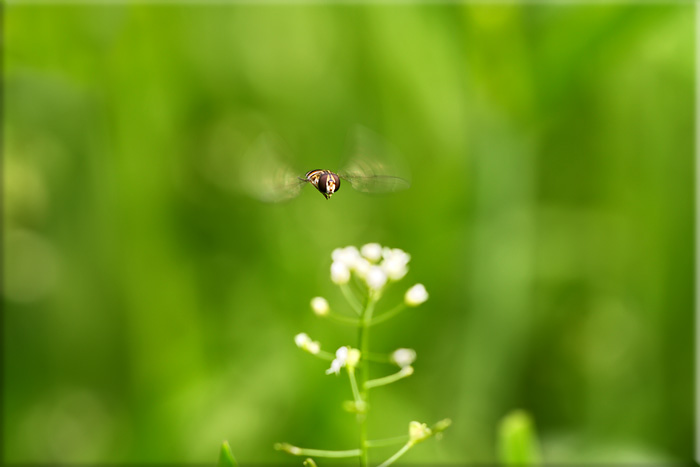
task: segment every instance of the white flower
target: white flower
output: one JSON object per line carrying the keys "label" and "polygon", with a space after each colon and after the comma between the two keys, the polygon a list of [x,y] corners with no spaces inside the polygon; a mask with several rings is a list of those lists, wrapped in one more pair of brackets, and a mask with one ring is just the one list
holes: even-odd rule
{"label": "white flower", "polygon": [[375,266],[371,266],[368,271],[366,275],[366,282],[369,288],[375,290],[381,290],[387,282],[387,275],[381,267]]}
{"label": "white flower", "polygon": [[300,348],[312,354],[317,354],[320,350],[320,346],[319,342],[313,340],[305,333],[298,333],[294,338],[296,345]]}
{"label": "white flower", "polygon": [[410,261],[410,255],[402,250],[398,248],[393,248],[383,247],[382,250],[382,255],[383,259],[395,258],[400,259],[407,263]]}
{"label": "white flower", "polygon": [[339,248],[334,250],[331,255],[333,261],[342,263],[346,265],[348,269],[352,269],[354,267],[357,260],[360,259],[360,253],[356,247],[352,246],[348,246],[344,248]]}
{"label": "white flower", "polygon": [[295,335],[294,339],[296,344],[299,348],[303,348],[306,343],[312,340],[310,338],[306,333],[300,333],[296,335]]}
{"label": "white flower", "polygon": [[414,307],[419,305],[425,302],[428,298],[428,294],[423,284],[416,284],[407,291],[405,295],[405,301],[406,305]]}
{"label": "white flower", "polygon": [[360,351],[356,349],[345,346],[341,346],[336,352],[336,358],[332,361],[329,369],[325,372],[327,375],[332,374],[339,374],[341,368],[348,366],[354,368],[358,364],[360,357]]}
{"label": "white flower", "polygon": [[402,368],[410,366],[414,362],[416,358],[416,354],[415,350],[407,348],[399,348],[392,353],[391,357],[391,361],[397,365]]}
{"label": "white flower", "polygon": [[325,373],[328,375],[334,373],[339,374],[341,368],[345,366],[347,358],[348,352],[348,347],[342,345],[336,352],[336,358],[331,362],[331,366]]}
{"label": "white flower", "polygon": [[330,310],[329,304],[325,298],[321,297],[314,297],[310,302],[312,310],[316,315],[320,316],[324,316],[328,314]]}
{"label": "white flower", "polygon": [[381,259],[382,253],[382,248],[380,244],[376,243],[369,243],[362,246],[360,250],[361,254],[365,258],[370,261],[375,262]]}
{"label": "white flower", "polygon": [[350,277],[350,271],[348,267],[344,262],[338,261],[334,261],[331,265],[331,278],[333,282],[339,285],[345,284],[349,281]]}
{"label": "white flower", "polygon": [[389,279],[396,281],[399,280],[405,276],[408,270],[407,264],[410,260],[410,255],[399,248],[391,249],[385,247],[382,251],[383,260],[381,265]]}
{"label": "white flower", "polygon": [[319,353],[320,351],[320,343],[317,341],[310,341],[306,346],[305,350],[314,355]]}
{"label": "white flower", "polygon": [[356,262],[354,266],[354,270],[360,278],[365,278],[368,272],[371,267],[371,263],[367,259],[363,258],[359,258]]}
{"label": "white flower", "polygon": [[326,375],[335,374],[339,374],[343,364],[340,360],[336,358],[331,363],[331,367],[327,370],[325,371]]}
{"label": "white flower", "polygon": [[408,271],[407,262],[404,257],[393,256],[381,262],[381,265],[384,270],[386,274],[391,280],[396,281],[402,279],[406,275]]}

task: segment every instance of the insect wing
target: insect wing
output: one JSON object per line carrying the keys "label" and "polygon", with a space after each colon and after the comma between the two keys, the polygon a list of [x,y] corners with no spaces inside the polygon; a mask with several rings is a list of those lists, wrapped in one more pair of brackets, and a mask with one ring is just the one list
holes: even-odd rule
{"label": "insect wing", "polygon": [[261,201],[271,203],[282,202],[292,199],[298,195],[306,182],[298,177],[296,172],[287,164],[282,156],[281,144],[272,134],[263,134],[254,143],[245,156],[245,168],[243,172],[242,186],[247,194]]}
{"label": "insect wing", "polygon": [[403,190],[410,187],[410,179],[409,172],[404,162],[396,150],[375,133],[365,127],[357,127],[350,135],[351,154],[348,163],[339,173],[342,178],[348,181],[355,190],[370,193],[383,193]]}
{"label": "insect wing", "polygon": [[410,182],[403,178],[395,176],[385,175],[359,175],[355,172],[356,175],[344,174],[340,174],[341,178],[349,182],[355,190],[368,193],[384,193],[404,190],[410,187]]}

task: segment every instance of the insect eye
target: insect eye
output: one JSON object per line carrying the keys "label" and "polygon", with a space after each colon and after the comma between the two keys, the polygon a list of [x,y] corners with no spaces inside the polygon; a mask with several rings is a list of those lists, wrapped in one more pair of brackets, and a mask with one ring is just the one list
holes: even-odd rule
{"label": "insect eye", "polygon": [[335,192],[337,192],[339,190],[340,186],[340,179],[338,175],[333,173],[329,175],[332,179],[335,185]]}
{"label": "insect eye", "polygon": [[[325,173],[319,176],[318,189],[323,193],[333,193],[338,190],[339,186],[339,179],[337,175],[330,173]],[[329,191],[329,184],[336,185]]]}
{"label": "insect eye", "polygon": [[323,173],[319,178],[319,190],[325,193],[331,194],[338,191],[340,186],[340,180],[339,176],[333,173]]}

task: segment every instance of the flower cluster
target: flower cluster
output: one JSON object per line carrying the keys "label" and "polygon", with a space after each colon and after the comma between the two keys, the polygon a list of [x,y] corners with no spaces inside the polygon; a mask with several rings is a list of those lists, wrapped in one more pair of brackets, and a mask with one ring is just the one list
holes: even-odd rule
{"label": "flower cluster", "polygon": [[[387,283],[398,281],[407,274],[410,255],[401,249],[384,247],[377,243],[367,243],[360,248],[349,246],[333,250],[331,257],[332,261],[330,269],[331,280],[342,287],[348,284],[354,273],[366,288],[371,301],[376,300]],[[347,366],[346,361],[348,352],[355,352],[352,367],[356,366],[361,352],[348,346],[341,346],[337,351],[326,374],[339,374],[341,369]],[[398,349],[390,355],[389,361],[404,369],[403,375],[409,375],[414,369],[406,370],[416,358],[416,352],[412,349]],[[404,296],[404,306],[415,307],[427,301],[428,294],[423,284],[418,283],[407,290]],[[310,304],[312,311],[319,317],[331,316],[337,319],[342,319],[333,314],[329,302],[323,297],[318,296],[311,299]],[[316,341],[312,341],[304,332],[295,336],[296,345],[311,354],[320,354],[320,344]],[[395,313],[389,312],[380,320],[389,317]],[[348,297],[349,301],[357,302],[355,297]],[[393,312],[402,311],[400,307]],[[361,324],[358,320],[354,323]],[[341,318],[347,320],[347,316]]]}
{"label": "flower cluster", "polygon": [[363,246],[358,250],[354,245],[332,251],[331,278],[333,282],[340,285],[345,284],[350,280],[351,273],[355,273],[358,277],[366,283],[370,290],[379,291],[390,281],[397,281],[403,278],[408,271],[409,254],[400,249],[383,247],[377,243],[370,243]]}
{"label": "flower cluster", "polygon": [[[335,249],[331,255],[332,261],[330,269],[331,280],[338,285],[346,285],[350,280],[353,273],[366,285],[370,292],[380,293],[387,283],[401,280],[408,273],[408,264],[411,258],[409,254],[400,249],[384,247],[377,243],[368,243],[359,249],[353,246]],[[406,292],[405,299],[406,304],[410,306],[418,306],[429,298],[425,287],[421,284],[417,284]],[[314,312],[319,313],[314,306]]]}
{"label": "flower cluster", "polygon": [[[369,330],[374,325],[388,320],[409,307],[416,307],[427,301],[429,296],[424,284],[418,283],[407,289],[401,302],[396,306],[375,315],[375,309],[387,284],[399,281],[407,275],[411,256],[401,249],[384,247],[377,243],[369,243],[359,248],[352,246],[335,249],[331,255],[330,277],[332,281],[339,286],[351,309],[357,313],[356,317],[337,313],[325,297],[316,296],[310,300],[310,308],[316,316],[329,319],[358,328],[360,338],[356,348],[349,345],[340,346],[334,353],[322,350],[320,342],[312,340],[305,332],[295,335],[295,344],[304,351],[330,362],[330,367],[324,372],[328,375],[339,375],[344,368],[349,378],[353,399],[342,404],[345,409],[357,414],[359,423],[364,426],[361,430],[360,449],[347,451],[330,451],[298,448],[284,443],[277,445],[280,449],[295,455],[312,455],[331,458],[359,456],[362,465],[368,465],[368,441],[366,437],[366,416],[370,389],[396,382],[414,374],[413,362],[417,359],[415,350],[408,348],[399,348],[388,354],[379,354],[369,351]],[[450,423],[446,420],[430,429],[425,423],[411,422],[406,443],[396,454],[385,461],[382,466],[391,464],[415,444],[444,430]],[[399,370],[379,378],[369,379],[370,360],[397,365]]]}

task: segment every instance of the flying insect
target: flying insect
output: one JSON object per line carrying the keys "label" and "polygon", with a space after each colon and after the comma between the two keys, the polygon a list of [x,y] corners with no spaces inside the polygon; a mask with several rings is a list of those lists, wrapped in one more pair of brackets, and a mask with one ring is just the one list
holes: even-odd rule
{"label": "flying insect", "polygon": [[282,160],[279,142],[270,135],[263,135],[250,151],[247,160],[256,167],[255,171],[259,176],[245,179],[248,193],[265,202],[279,202],[288,200],[298,196],[305,185],[310,184],[315,188],[328,200],[340,189],[341,179],[358,191],[368,193],[384,193],[402,190],[410,187],[409,177],[400,157],[377,135],[365,128],[359,126],[351,134],[351,153],[347,163],[342,170],[336,171],[321,169],[310,170],[301,177]]}
{"label": "flying insect", "polygon": [[340,189],[340,178],[338,174],[328,170],[317,170],[308,171],[302,179],[300,176],[300,180],[311,183],[328,201],[332,195]]}

